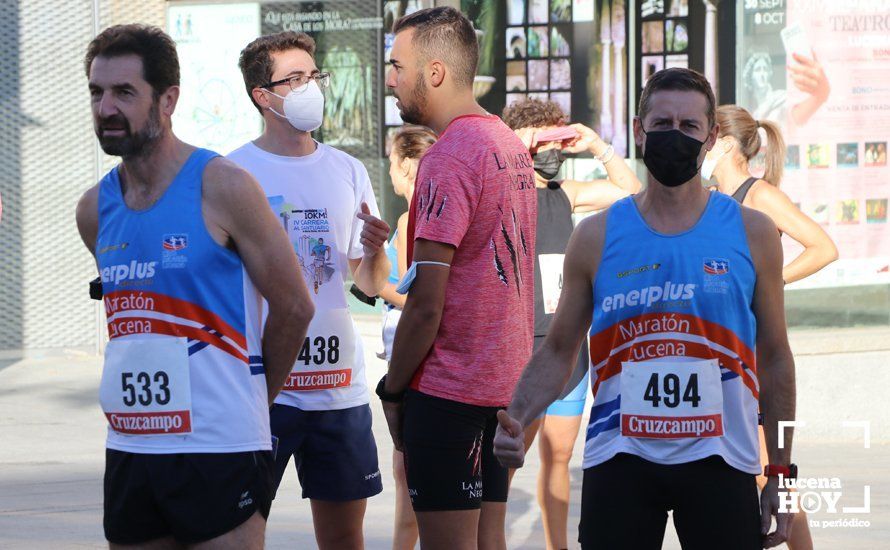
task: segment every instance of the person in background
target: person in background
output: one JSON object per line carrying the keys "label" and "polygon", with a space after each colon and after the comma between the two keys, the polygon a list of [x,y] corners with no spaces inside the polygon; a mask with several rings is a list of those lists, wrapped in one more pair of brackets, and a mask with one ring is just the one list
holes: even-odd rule
{"label": "person in background", "polygon": [[[783,268],[783,279],[786,284],[807,278],[838,258],[838,251],[836,245],[822,227],[802,212],[779,188],[782,177],[785,154],[785,145],[778,127],[769,121],[755,120],[746,109],[734,105],[724,105],[717,108],[718,138],[716,145],[706,156],[701,169],[703,178],[715,178],[719,191],[732,197],[745,206],[758,210],[768,215],[782,233],[786,234],[803,246],[805,250]],[[752,177],[748,163],[759,153],[762,143],[758,129],[763,129],[767,138],[765,158],[766,170],[763,178]]]}
{"label": "person in background", "polygon": [[[422,156],[436,141],[437,137],[430,129],[421,126],[409,125],[399,130],[394,139],[389,157],[390,167],[389,172],[395,194],[405,198],[410,206],[413,197],[419,161]],[[382,336],[384,347],[384,357],[387,362],[391,359],[393,339],[406,297],[396,292],[396,286],[407,270],[407,229],[409,213],[405,212],[398,219],[397,228],[387,246],[387,251],[392,267],[388,282],[379,295],[384,301]],[[393,550],[406,550],[414,548],[418,539],[418,529],[415,515],[412,509],[406,482],[403,452],[393,448],[393,474],[396,486],[396,507],[393,540]]]}
{"label": "person in background", "polygon": [[[606,208],[619,199],[639,191],[642,185],[622,158],[592,130],[580,124],[566,125],[566,116],[556,102],[528,99],[506,107],[502,116],[505,123],[518,134],[533,156],[538,207],[536,237],[534,350],[542,345],[549,329],[562,287],[562,273],[565,250],[574,227],[571,214]],[[544,414],[531,423],[525,433],[526,451],[540,432],[539,450],[541,465],[538,475],[538,501],[541,508],[548,550],[568,548],[567,526],[570,491],[569,464],[580,426],[589,386],[587,346],[582,344],[575,369],[559,399],[547,408]],[[578,153],[589,152],[603,163],[609,179],[588,181],[557,180],[564,158],[563,153]],[[549,140],[548,135],[559,137],[559,129],[564,130],[562,135],[575,135],[563,140]]]}

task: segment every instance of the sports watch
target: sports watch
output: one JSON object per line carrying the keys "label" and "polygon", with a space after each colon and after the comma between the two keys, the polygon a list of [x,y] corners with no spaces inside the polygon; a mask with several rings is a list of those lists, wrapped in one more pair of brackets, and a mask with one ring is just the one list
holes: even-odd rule
{"label": "sports watch", "polygon": [[796,464],[792,463],[787,466],[769,464],[764,467],[763,475],[766,477],[776,477],[780,475],[787,479],[796,479],[798,474],[798,468]]}
{"label": "sports watch", "polygon": [[397,393],[387,393],[385,387],[387,375],[384,375],[380,380],[375,391],[376,395],[384,402],[395,403],[402,403],[405,394],[405,391]]}

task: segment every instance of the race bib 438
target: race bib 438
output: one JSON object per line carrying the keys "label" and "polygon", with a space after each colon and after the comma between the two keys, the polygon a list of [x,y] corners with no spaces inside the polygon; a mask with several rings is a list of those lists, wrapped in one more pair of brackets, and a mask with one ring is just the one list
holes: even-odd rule
{"label": "race bib 438", "polygon": [[623,436],[641,438],[678,439],[723,436],[722,410],[723,400],[719,363],[715,360],[698,360],[694,361],[669,361],[623,362],[621,377],[621,432]]}
{"label": "race bib 438", "polygon": [[350,387],[351,383],[355,352],[354,328],[347,310],[323,310],[318,312],[310,325],[308,333],[297,356],[294,367],[286,381],[283,390],[299,392],[304,391],[327,390]]}

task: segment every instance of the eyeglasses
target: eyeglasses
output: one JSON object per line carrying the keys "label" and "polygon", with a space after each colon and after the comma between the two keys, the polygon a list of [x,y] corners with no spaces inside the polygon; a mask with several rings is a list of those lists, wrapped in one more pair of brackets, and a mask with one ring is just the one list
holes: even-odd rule
{"label": "eyeglasses", "polygon": [[321,72],[309,75],[303,74],[290,77],[276,81],[267,83],[260,86],[262,88],[271,88],[278,85],[288,83],[292,91],[300,92],[304,90],[310,79],[314,80],[322,91],[330,86],[331,77],[331,73],[325,72]]}

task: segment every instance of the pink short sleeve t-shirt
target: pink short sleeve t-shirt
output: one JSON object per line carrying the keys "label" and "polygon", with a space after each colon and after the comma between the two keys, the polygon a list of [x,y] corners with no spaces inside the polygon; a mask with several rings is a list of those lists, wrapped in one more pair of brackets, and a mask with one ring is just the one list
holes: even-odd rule
{"label": "pink short sleeve t-shirt", "polygon": [[[429,149],[420,163],[409,219],[409,232],[413,237],[452,245],[456,248],[447,285],[444,309],[436,341],[412,380],[412,388],[430,395],[479,406],[505,406],[509,403],[516,383],[533,349],[534,279],[533,263],[536,228],[536,196],[532,158],[520,140],[497,116],[461,116],[451,122],[436,144]],[[414,247],[409,246],[409,259]]]}

